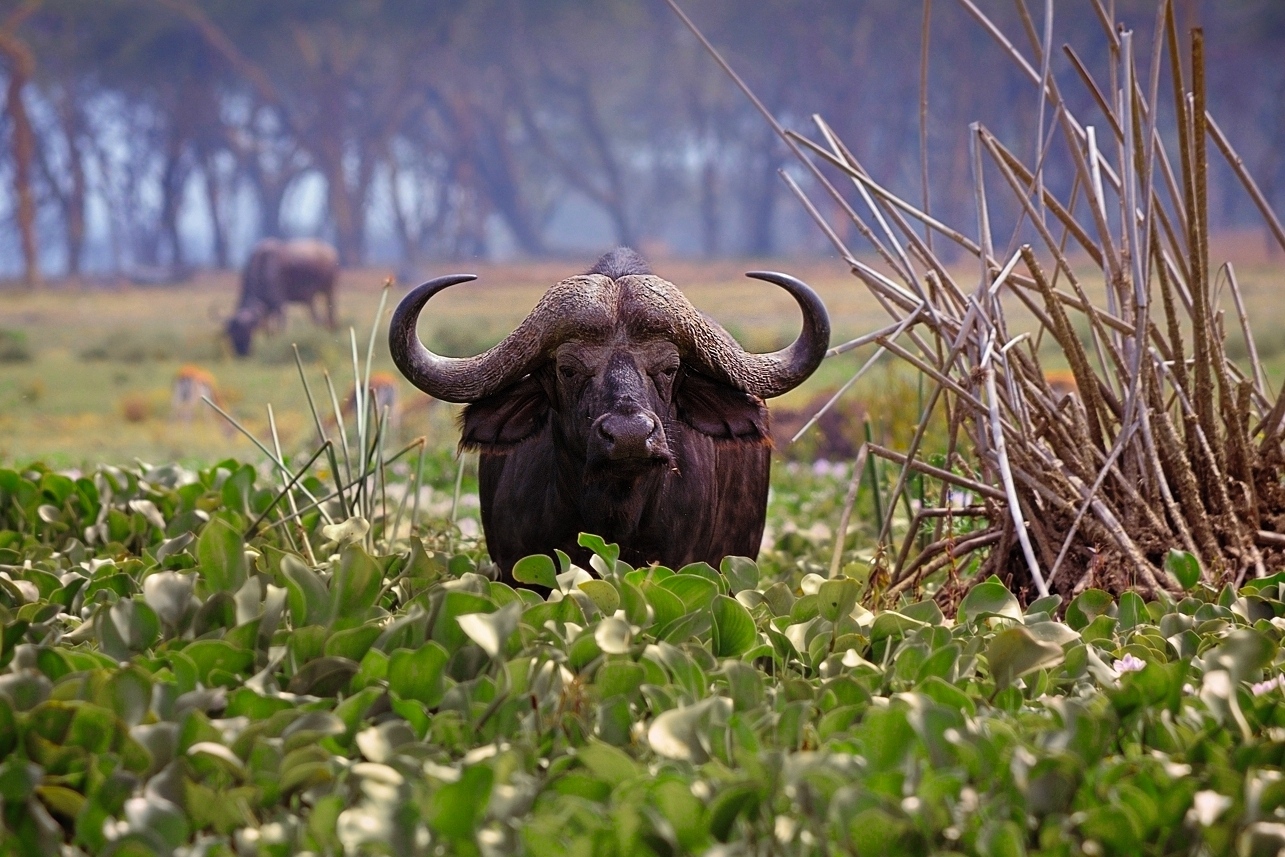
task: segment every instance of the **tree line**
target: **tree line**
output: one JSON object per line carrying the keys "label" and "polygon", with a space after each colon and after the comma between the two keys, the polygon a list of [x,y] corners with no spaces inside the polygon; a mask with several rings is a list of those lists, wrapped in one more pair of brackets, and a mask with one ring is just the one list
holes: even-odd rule
{"label": "tree line", "polygon": [[[537,257],[580,249],[585,242],[656,246],[691,255],[764,255],[823,246],[777,174],[793,164],[788,148],[660,0],[5,0],[0,3],[0,67],[5,79],[0,152],[0,266],[34,284],[44,272],[70,275],[143,266],[235,266],[254,238],[304,231],[329,238],[347,265],[393,259],[412,269],[438,260],[513,255]],[[1029,140],[1040,113],[1028,85],[958,0],[912,3],[896,0],[688,0],[683,5],[775,115],[806,133],[821,114],[871,173],[900,192],[920,187],[920,134],[927,132],[929,192],[918,192],[935,211],[966,218],[972,204],[966,126],[978,119],[1000,135]],[[1285,118],[1276,106],[1284,75],[1285,10],[1274,0],[1175,1],[1185,24],[1204,24],[1210,33],[1210,101],[1270,199],[1277,200],[1285,173]],[[1106,62],[1096,0],[1077,0],[1056,5],[1058,35],[1089,65]],[[1155,17],[1155,0],[1116,0],[1117,15],[1148,31]],[[1230,225],[1249,209],[1230,190],[1214,214]],[[993,0],[986,13],[1019,20],[1026,6]],[[1030,27],[1041,27],[1044,4],[1026,2]],[[927,82],[928,122],[921,126],[921,76]],[[1059,51],[1054,72],[1070,76],[1071,65]]]}

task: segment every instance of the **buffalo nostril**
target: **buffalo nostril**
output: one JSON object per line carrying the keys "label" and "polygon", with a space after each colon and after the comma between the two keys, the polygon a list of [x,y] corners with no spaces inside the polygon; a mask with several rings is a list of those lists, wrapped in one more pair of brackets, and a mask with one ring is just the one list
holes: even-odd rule
{"label": "buffalo nostril", "polygon": [[653,415],[639,411],[624,413],[611,413],[603,417],[595,427],[600,442],[607,453],[613,458],[630,458],[650,456],[655,437],[659,434],[659,422]]}

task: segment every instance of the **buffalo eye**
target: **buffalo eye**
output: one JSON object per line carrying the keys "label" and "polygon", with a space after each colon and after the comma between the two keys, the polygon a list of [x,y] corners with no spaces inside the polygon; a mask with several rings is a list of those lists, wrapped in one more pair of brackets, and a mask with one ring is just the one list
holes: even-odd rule
{"label": "buffalo eye", "polygon": [[576,370],[570,365],[563,365],[558,367],[558,372],[561,378],[569,381],[574,379],[577,374]]}

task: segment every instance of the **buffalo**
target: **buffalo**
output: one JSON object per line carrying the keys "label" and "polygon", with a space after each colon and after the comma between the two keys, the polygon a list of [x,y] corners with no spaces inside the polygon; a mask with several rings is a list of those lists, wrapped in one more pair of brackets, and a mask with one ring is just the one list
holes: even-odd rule
{"label": "buffalo", "polygon": [[620,545],[621,559],[635,565],[657,562],[675,568],[700,560],[716,565],[727,555],[757,556],[765,521],[771,442],[765,399],[785,393],[806,380],[822,361],[829,343],[830,321],[822,301],[805,283],[784,274],[756,272],[747,275],[785,288],[803,311],[803,333],[786,349],[766,354],[746,353],[722,327],[698,311],[673,284],[653,274],[640,255],[623,248],[608,253],[586,274],[567,279],[551,287],[523,322],[496,346],[473,358],[448,358],[430,352],[417,337],[416,323],[427,301],[445,288],[475,279],[473,275],[442,276],[420,286],[403,298],[390,323],[390,349],[396,366],[416,387],[436,398],[468,405],[462,416],[460,449],[480,451],[479,482],[482,522],[490,555],[510,584],[514,562],[525,556],[563,551],[584,567],[589,555],[577,542],[579,532],[592,532]]}
{"label": "buffalo", "polygon": [[316,297],[321,296],[326,304],[326,323],[332,330],[335,326],[334,292],[339,269],[337,252],[332,246],[319,241],[304,239],[283,242],[269,237],[256,244],[243,270],[241,288],[235,313],[227,325],[227,333],[237,354],[244,357],[249,354],[254,331],[261,325],[279,326],[283,323],[285,303],[292,302],[306,304],[314,321],[321,324],[316,305]]}

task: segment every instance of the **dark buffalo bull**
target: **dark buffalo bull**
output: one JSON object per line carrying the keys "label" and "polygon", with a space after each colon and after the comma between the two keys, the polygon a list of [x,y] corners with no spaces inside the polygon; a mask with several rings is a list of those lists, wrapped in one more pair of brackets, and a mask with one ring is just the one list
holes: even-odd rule
{"label": "dark buffalo bull", "polygon": [[427,350],[416,335],[416,322],[426,302],[444,288],[474,279],[470,274],[441,277],[418,287],[403,300],[391,320],[390,345],[395,364],[412,383],[435,398],[470,404],[463,414],[461,448],[480,450],[481,514],[489,551],[508,581],[516,559],[561,548],[584,566],[588,553],[576,545],[578,532],[593,532],[621,545],[621,559],[637,565],[655,561],[675,568],[701,559],[715,565],[726,555],[757,556],[764,526],[771,445],[765,400],[801,384],[820,364],[829,341],[829,319],[820,298],[804,283],[780,273],[750,273],[787,290],[803,310],[803,332],[790,347],[770,354],[748,354],[717,324],[698,311],[674,285],[654,275],[638,254],[622,249],[605,255],[587,274],[567,279],[549,289],[527,318],[504,340],[476,358],[445,358]]}
{"label": "dark buffalo bull", "polygon": [[321,324],[316,305],[316,297],[321,296],[326,304],[326,323],[333,329],[335,325],[334,292],[339,270],[338,255],[334,248],[320,241],[304,239],[284,242],[274,239],[263,239],[256,245],[243,271],[241,290],[235,314],[227,324],[227,332],[237,354],[244,357],[249,354],[254,330],[262,324],[277,326],[283,323],[285,303],[292,302],[306,304],[314,321]]}

